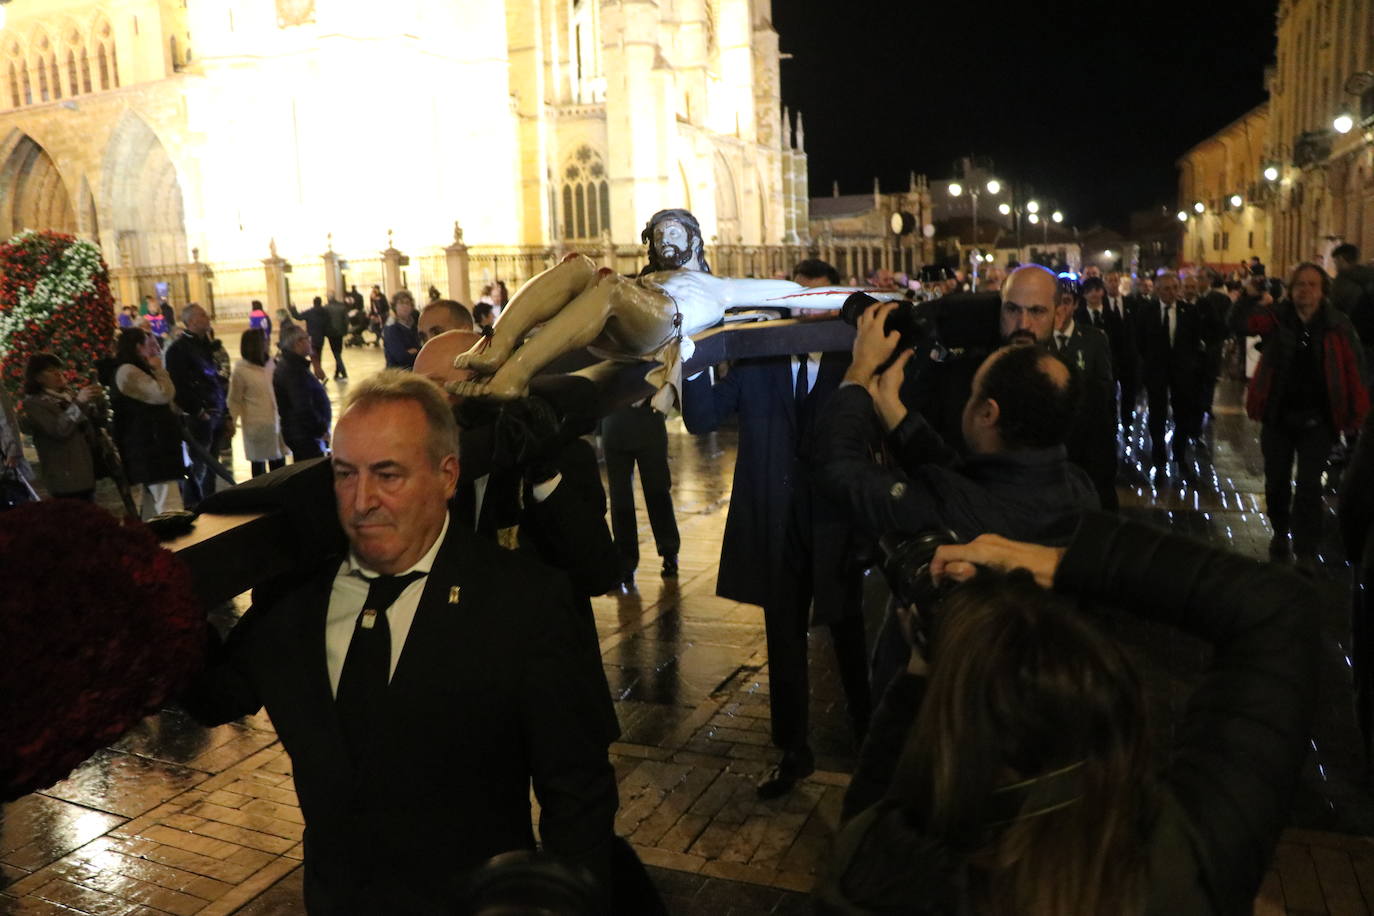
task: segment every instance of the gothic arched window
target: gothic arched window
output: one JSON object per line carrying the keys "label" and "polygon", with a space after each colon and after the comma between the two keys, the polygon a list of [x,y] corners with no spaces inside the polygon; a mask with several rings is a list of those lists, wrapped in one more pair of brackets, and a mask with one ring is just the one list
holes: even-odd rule
{"label": "gothic arched window", "polygon": [[585,144],[580,146],[563,170],[562,221],[564,237],[570,239],[598,239],[610,226],[609,188],[605,166],[600,155]]}
{"label": "gothic arched window", "polygon": [[20,86],[18,69],[13,61],[11,61],[8,70],[10,97],[12,107],[17,108],[21,106]]}

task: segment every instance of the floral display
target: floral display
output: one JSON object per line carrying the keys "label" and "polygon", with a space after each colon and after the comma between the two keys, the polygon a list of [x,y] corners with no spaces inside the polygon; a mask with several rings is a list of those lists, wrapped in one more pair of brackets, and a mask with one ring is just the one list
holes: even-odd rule
{"label": "floral display", "polygon": [[163,704],[201,664],[206,634],[206,615],[194,595],[191,573],[180,559],[160,545],[150,530],[139,523],[124,524],[94,505],[77,499],[36,502],[6,512],[0,535],[0,649],[0,697],[5,697],[5,713],[0,722],[0,804],[51,785]]}
{"label": "floral display", "polygon": [[114,304],[109,288],[108,271],[95,244],[56,232],[26,230],[0,246],[0,382],[18,402],[25,364],[31,354],[41,351],[53,352],[66,364],[71,381],[87,384],[96,381],[96,361],[109,353],[114,338]]}

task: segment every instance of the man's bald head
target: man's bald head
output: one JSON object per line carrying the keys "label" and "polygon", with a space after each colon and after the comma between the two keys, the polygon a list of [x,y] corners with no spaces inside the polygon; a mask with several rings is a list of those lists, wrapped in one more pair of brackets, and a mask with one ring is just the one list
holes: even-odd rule
{"label": "man's bald head", "polygon": [[446,331],[473,331],[473,317],[465,306],[455,301],[442,299],[429,302],[421,312],[418,324],[418,332],[421,342],[426,341]]}
{"label": "man's bald head", "polygon": [[1048,448],[1065,443],[1078,400],[1076,378],[1063,361],[1041,346],[1009,345],[991,354],[977,370],[963,416],[963,434],[971,451],[983,454],[1005,451]]}
{"label": "man's bald head", "polygon": [[1007,277],[1002,289],[1001,331],[1003,343],[1035,343],[1046,344],[1052,339],[1058,282],[1053,272],[1039,265],[1025,265],[1013,270]]}

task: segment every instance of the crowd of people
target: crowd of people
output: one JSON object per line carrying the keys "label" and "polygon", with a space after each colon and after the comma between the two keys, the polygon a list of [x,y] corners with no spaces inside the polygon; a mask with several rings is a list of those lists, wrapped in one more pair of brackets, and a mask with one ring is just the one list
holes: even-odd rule
{"label": "crowd of people", "polygon": [[[947,290],[918,304],[859,296],[853,349],[742,358],[683,379],[680,406],[687,431],[705,435],[738,417],[739,442],[716,593],[764,609],[774,765],[755,787],[761,800],[784,798],[816,768],[809,720],[808,631],[824,624],[836,656],[859,761],[817,901],[822,912],[1162,913],[1248,910],[1271,858],[1308,748],[1319,659],[1314,590],[1284,563],[1253,561],[1122,518],[1117,505],[1117,466],[1142,418],[1156,474],[1185,477],[1230,361],[1251,380],[1246,410],[1260,423],[1273,558],[1313,558],[1320,533],[1320,476],[1340,436],[1353,437],[1370,412],[1360,327],[1374,327],[1374,285],[1349,250],[1337,279],[1308,262],[1277,286],[1257,272],[1241,282],[1211,273],[1067,277],[1033,264],[1008,271],[997,290]],[[520,399],[456,402],[416,364],[427,344],[457,332],[478,341],[500,303],[480,302],[471,310],[432,291],[422,310],[404,289],[387,300],[375,288],[368,307],[388,369],[352,384],[334,425],[318,353],[328,339],[338,382],[347,378],[333,303],[319,301],[274,329],[262,321],[242,334],[239,359],[230,365],[203,309],[189,305],[169,346],[138,325],[123,329],[104,385],[71,390],[56,358],[40,353],[27,367],[25,404],[49,492],[90,499],[101,451],[90,446],[113,412],[113,441],[150,515],[174,480],[189,507],[207,495],[226,439],[239,438],[256,477],[292,459],[302,467],[268,477],[253,498],[290,501],[289,492],[333,492],[335,500],[292,509],[301,542],[347,545],[261,592],[183,700],[197,719],[216,724],[266,708],[289,755],[307,829],[303,882],[311,913],[452,911],[472,894],[471,875],[495,855],[533,848],[529,786],[539,799],[542,848],[576,870],[540,872],[550,912],[652,914],[664,910],[631,847],[614,833],[618,791],[607,751],[619,733],[589,600],[632,585],[638,554],[630,479],[637,461],[665,578],[676,575],[679,544],[662,445],[664,417],[642,398],[603,424],[613,521],[587,437],[600,409],[592,381],[575,375],[535,376]],[[1214,650],[1164,766],[1150,753],[1139,674],[1092,620],[1104,605],[1194,634]],[[877,565],[891,592],[878,633],[864,633],[864,569]],[[707,271],[700,235],[680,222],[674,271]],[[834,286],[834,267],[809,259],[791,277],[805,287]],[[1257,336],[1264,346],[1253,369],[1243,355]]]}

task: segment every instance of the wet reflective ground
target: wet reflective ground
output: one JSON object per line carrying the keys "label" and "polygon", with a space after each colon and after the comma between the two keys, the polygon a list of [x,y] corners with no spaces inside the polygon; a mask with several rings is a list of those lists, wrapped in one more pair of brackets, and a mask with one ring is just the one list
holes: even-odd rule
{"label": "wet reflective ground", "polygon": [[[642,566],[636,591],[593,601],[604,660],[622,724],[622,740],[611,749],[622,793],[616,829],[634,844],[676,914],[806,913],[806,898],[834,827],[854,752],[824,634],[812,635],[813,737],[819,771],[783,800],[758,802],[752,785],[776,757],[768,736],[768,674],[761,610],[714,597],[715,574],[735,455],[733,432],[694,439],[677,428],[670,436],[675,498],[683,541],[679,579],[662,581],[641,505]],[[207,731],[171,710],[150,718],[56,786],[5,807],[0,824],[0,913],[301,913],[299,867],[301,827],[287,759],[265,715]],[[1350,712],[1346,570],[1334,547],[1334,523],[1326,570],[1314,585],[1330,596],[1322,623],[1326,651],[1324,702],[1292,824],[1260,901],[1259,912],[1366,912],[1358,877],[1374,875],[1367,837],[1374,834],[1374,804],[1363,785],[1359,743]],[[1260,511],[1262,487],[1255,427],[1231,405],[1207,429],[1208,455],[1160,484],[1129,462],[1121,474],[1124,512],[1263,558],[1270,533]],[[1206,655],[1201,646],[1177,634],[1114,617],[1108,622],[1143,670],[1160,749],[1164,749]],[[376,351],[348,350],[345,355],[355,379],[381,366]],[[1138,439],[1125,448],[1128,459],[1149,451]]]}

